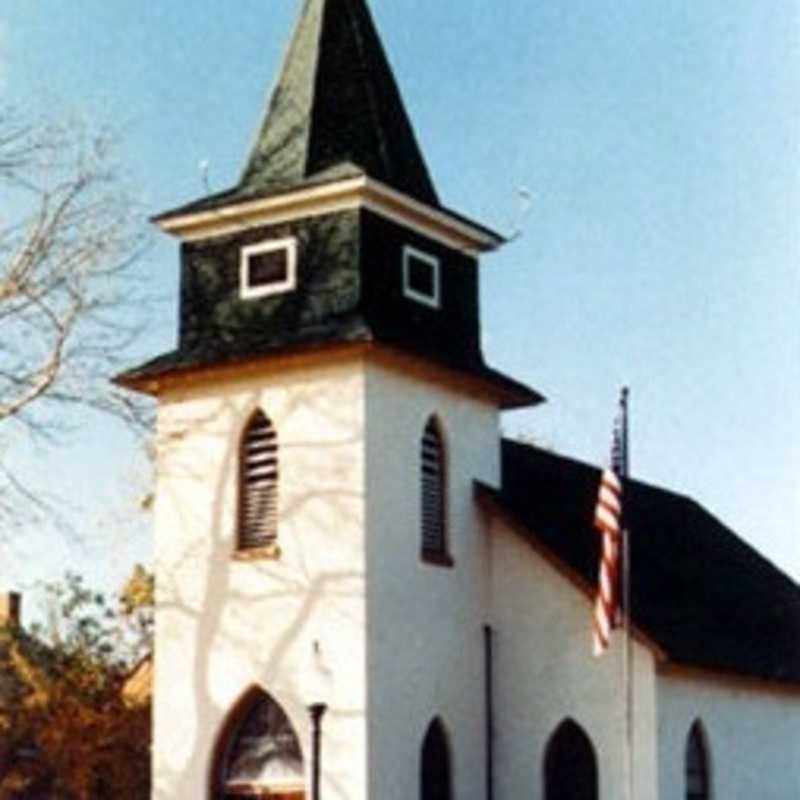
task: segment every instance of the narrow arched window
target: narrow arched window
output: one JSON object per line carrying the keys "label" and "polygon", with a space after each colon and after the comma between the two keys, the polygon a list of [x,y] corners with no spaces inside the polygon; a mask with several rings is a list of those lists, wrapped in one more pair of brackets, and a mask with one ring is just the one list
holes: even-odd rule
{"label": "narrow arched window", "polygon": [[302,800],[305,796],[304,766],[300,740],[285,711],[270,695],[259,689],[252,689],[237,705],[231,713],[217,746],[213,793],[214,800],[238,800],[242,798],[269,798],[273,800]]}
{"label": "narrow arched window", "polygon": [[446,487],[447,481],[444,443],[441,428],[435,417],[430,417],[425,427],[421,443],[421,553],[424,560],[442,564],[450,564],[447,551],[446,532]]}
{"label": "narrow arched window", "polygon": [[239,466],[239,495],[238,550],[249,551],[268,547],[275,543],[277,534],[278,454],[278,446],[276,432],[270,420],[259,410],[252,415],[245,428],[241,440]]}
{"label": "narrow arched window", "polygon": [[452,800],[452,794],[451,756],[447,736],[443,724],[440,719],[436,718],[430,724],[423,741],[421,757],[420,780],[420,800]]}
{"label": "narrow arched window", "polygon": [[598,800],[598,772],[596,755],[590,739],[583,729],[573,721],[568,719],[561,723],[552,736],[546,748],[544,771],[545,775],[545,800]]}
{"label": "narrow arched window", "polygon": [[710,796],[710,780],[708,756],[705,738],[700,722],[696,721],[692,726],[687,738],[685,754],[686,794],[686,800],[708,800]]}

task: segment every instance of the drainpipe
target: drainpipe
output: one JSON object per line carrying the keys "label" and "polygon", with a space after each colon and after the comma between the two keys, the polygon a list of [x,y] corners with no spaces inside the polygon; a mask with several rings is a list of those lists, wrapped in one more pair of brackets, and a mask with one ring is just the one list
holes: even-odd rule
{"label": "drainpipe", "polygon": [[485,712],[486,770],[486,800],[493,800],[494,796],[494,713],[493,690],[493,628],[489,625],[484,625],[483,629],[484,637]]}

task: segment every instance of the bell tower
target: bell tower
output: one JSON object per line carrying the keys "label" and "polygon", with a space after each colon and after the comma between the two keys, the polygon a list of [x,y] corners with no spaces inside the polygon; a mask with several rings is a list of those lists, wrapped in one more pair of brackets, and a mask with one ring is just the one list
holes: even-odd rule
{"label": "bell tower", "polygon": [[306,797],[314,774],[311,707],[322,704],[321,793],[351,800],[413,797],[426,741],[453,755],[448,783],[461,798],[480,797],[484,781],[480,657],[486,586],[485,532],[472,500],[473,482],[499,483],[498,411],[540,402],[538,393],[486,365],[480,349],[478,256],[503,244],[501,235],[441,205],[365,0],[305,0],[265,117],[237,186],[156,216],[157,225],[182,243],[178,347],[118,377],[120,384],[154,395],[159,401],[155,527],[157,588],[154,771],[154,798]]}

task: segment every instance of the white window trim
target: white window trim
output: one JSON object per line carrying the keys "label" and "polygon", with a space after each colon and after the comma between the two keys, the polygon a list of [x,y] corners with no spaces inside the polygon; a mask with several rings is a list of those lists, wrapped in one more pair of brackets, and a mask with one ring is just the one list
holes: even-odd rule
{"label": "white window trim", "polygon": [[[240,297],[244,300],[254,299],[289,292],[296,288],[297,241],[295,236],[281,239],[267,241],[242,247],[240,253]],[[277,251],[278,250],[287,250],[287,275],[285,280],[264,286],[253,287],[249,285],[249,260],[251,256]]]}
{"label": "white window trim", "polygon": [[[420,251],[413,247],[406,245],[403,250],[403,294],[407,297],[430,307],[437,309],[441,308],[440,279],[440,262],[438,258],[430,254]],[[416,291],[409,284],[409,256],[414,258],[430,265],[433,269],[433,296]]]}

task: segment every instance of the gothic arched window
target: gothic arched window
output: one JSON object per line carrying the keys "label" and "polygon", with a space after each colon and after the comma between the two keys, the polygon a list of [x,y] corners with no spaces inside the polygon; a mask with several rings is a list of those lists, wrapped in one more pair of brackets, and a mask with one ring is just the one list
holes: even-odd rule
{"label": "gothic arched window", "polygon": [[598,773],[596,756],[590,739],[581,727],[572,720],[568,719],[561,723],[552,736],[547,746],[545,758],[545,800],[598,800]]}
{"label": "gothic arched window", "polygon": [[710,779],[708,757],[706,742],[702,727],[699,721],[695,721],[687,737],[685,753],[686,796],[686,800],[710,800]]}
{"label": "gothic arched window", "polygon": [[217,748],[217,759],[214,771],[214,800],[239,800],[243,798],[269,798],[273,800],[303,800],[305,793],[303,757],[298,736],[282,707],[268,694],[259,689],[252,689],[240,702],[232,712]]}
{"label": "gothic arched window", "polygon": [[423,741],[421,757],[420,780],[420,800],[453,800],[450,750],[444,726],[440,719],[436,718],[430,724]]}
{"label": "gothic arched window", "polygon": [[278,447],[276,432],[271,421],[258,409],[250,418],[242,434],[239,458],[239,501],[237,547],[241,551],[249,551],[268,547],[274,544],[277,537]]}
{"label": "gothic arched window", "polygon": [[433,415],[427,421],[421,442],[421,555],[424,560],[447,565],[451,563],[447,550],[446,513],[446,499],[447,482],[444,440],[439,422]]}

